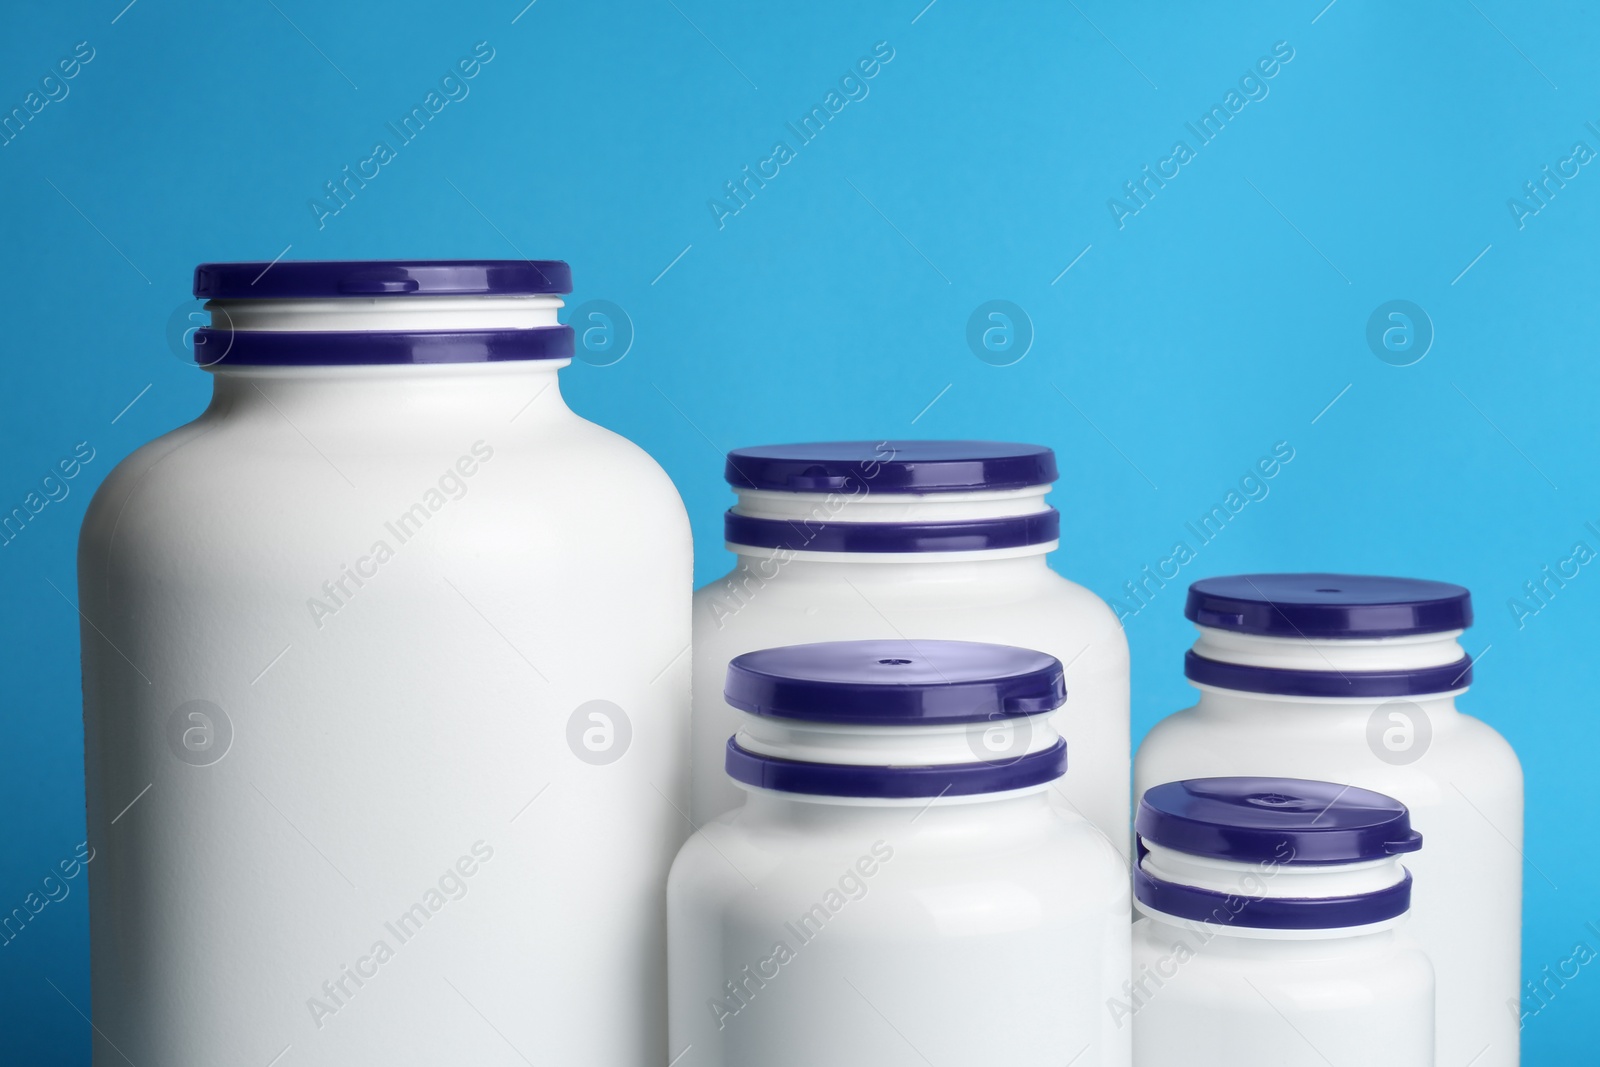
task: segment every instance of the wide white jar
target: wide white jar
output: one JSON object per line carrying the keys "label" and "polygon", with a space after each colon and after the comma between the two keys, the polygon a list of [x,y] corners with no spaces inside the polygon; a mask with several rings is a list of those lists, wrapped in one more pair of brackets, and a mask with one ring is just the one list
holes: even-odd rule
{"label": "wide white jar", "polygon": [[1045,557],[1058,546],[1059,515],[1044,499],[1057,475],[1054,453],[1043,446],[997,442],[901,440],[815,443],[742,448],[729,453],[724,474],[739,498],[725,518],[725,540],[738,559],[734,570],[695,593],[693,815],[697,825],[735,806],[743,799],[722,771],[725,741],[739,726],[739,715],[722,700],[723,677],[732,658],[749,651],[783,645],[844,639],[936,638],[998,643],[1046,651],[1064,663],[1070,700],[1053,725],[1073,751],[1073,771],[1050,789],[1053,802],[1088,819],[1126,853],[1129,841],[1129,670],[1127,640],[1113,612],[1094,594],[1051,570]]}
{"label": "wide white jar", "polygon": [[1136,907],[1143,916],[1133,927],[1133,979],[1107,1009],[1133,1031],[1135,1067],[1237,1067],[1242,1063],[1284,1067],[1435,1067],[1434,973],[1427,955],[1405,931],[1413,881],[1400,859],[1423,845],[1403,805],[1381,794],[1340,784],[1276,778],[1213,778],[1163,784],[1145,792],[1136,818],[1142,859],[1135,875]]}
{"label": "wide white jar", "polygon": [[[683,846],[668,882],[671,1040],[665,1058],[681,1067],[914,1067],[928,1063],[1003,1063],[1011,1067],[1103,1067],[1129,1064],[1131,1034],[1108,1018],[1103,1004],[1129,978],[1128,887],[1125,867],[1102,833],[1049,800],[1050,785],[1065,771],[1066,746],[1051,724],[1064,695],[1060,662],[1041,652],[967,642],[882,640],[804,645],[743,654],[728,668],[727,699],[744,714],[738,733],[723,743],[728,773],[748,795],[745,804],[705,825]],[[979,760],[988,738],[1009,754]]]}
{"label": "wide white jar", "polygon": [[95,1063],[204,1067],[226,1064],[500,1063],[520,1055],[534,1062],[632,1067],[655,1061],[665,1037],[665,930],[660,896],[670,861],[686,834],[690,544],[685,514],[668,478],[638,447],[568,410],[556,380],[574,350],[571,330],[556,319],[571,278],[564,262],[401,262],[207,264],[195,276],[213,318],[195,346],[213,381],[213,402],[195,421],[139,449],[112,472],[88,508],[80,548],[92,949]]}
{"label": "wide white jar", "polygon": [[1471,683],[1472,664],[1458,640],[1472,620],[1469,591],[1457,585],[1413,579],[1314,573],[1245,575],[1201,580],[1190,588],[1186,611],[1200,637],[1185,659],[1185,674],[1200,692],[1199,703],[1156,724],[1140,747],[1135,764],[1136,793],[1165,782],[1197,777],[1255,775],[1296,777],[1352,784],[1397,798],[1428,835],[1429,848],[1411,862],[1417,878],[1411,930],[1437,967],[1438,1051],[1440,1064],[1511,1067],[1518,1063],[1523,784],[1520,765],[1510,746],[1488,725],[1457,710],[1456,701]]}

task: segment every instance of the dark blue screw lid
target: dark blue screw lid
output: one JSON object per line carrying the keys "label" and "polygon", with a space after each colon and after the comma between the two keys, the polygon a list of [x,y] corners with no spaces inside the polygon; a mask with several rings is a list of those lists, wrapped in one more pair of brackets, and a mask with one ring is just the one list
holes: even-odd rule
{"label": "dark blue screw lid", "polygon": [[939,640],[872,640],[831,642],[780,647],[742,654],[729,663],[724,698],[735,708],[761,716],[819,722],[902,725],[979,722],[1048,713],[1067,700],[1061,662],[1046,653],[997,644]]}
{"label": "dark blue screw lid", "polygon": [[1321,573],[1238,575],[1204,579],[1191,584],[1185,609],[1186,617],[1200,626],[1263,636],[1352,639],[1449,632],[1468,628],[1473,620],[1469,590],[1458,585],[1419,579]]}
{"label": "dark blue screw lid", "polygon": [[1059,539],[1060,515],[1054,508],[1029,514],[981,519],[916,523],[852,522],[820,522],[812,520],[766,519],[742,515],[731,509],[724,516],[725,541],[731,546],[745,546],[793,551],[860,553],[921,553],[986,551],[1047,544]]}
{"label": "dark blue screw lid", "polygon": [[1166,783],[1145,791],[1135,821],[1136,832],[1144,842],[1192,855],[1245,863],[1271,862],[1299,865],[1351,864],[1420,850],[1423,837],[1411,828],[1407,806],[1389,796],[1356,787],[1312,780],[1260,777],[1218,777]]}
{"label": "dark blue screw lid", "polygon": [[850,765],[804,762],[760,754],[743,749],[733,736],[726,745],[725,768],[730,777],[745,784],[782,792],[837,797],[892,798],[967,796],[1029,788],[1061,778],[1067,767],[1067,745],[1059,737],[1050,747],[1012,759],[990,762],[908,766]]}
{"label": "dark blue screw lid", "polygon": [[733,450],[727,456],[725,479],[734,488],[798,492],[828,492],[859,485],[878,492],[929,493],[1017,489],[1052,484],[1058,476],[1053,450],[1043,446],[1002,442],[896,440],[828,442],[758,446]]}
{"label": "dark blue screw lid", "polygon": [[336,260],[332,261],[268,261],[202,264],[195,268],[193,294],[202,299],[263,299],[391,296],[516,295],[566,294],[573,291],[569,264],[555,260]]}

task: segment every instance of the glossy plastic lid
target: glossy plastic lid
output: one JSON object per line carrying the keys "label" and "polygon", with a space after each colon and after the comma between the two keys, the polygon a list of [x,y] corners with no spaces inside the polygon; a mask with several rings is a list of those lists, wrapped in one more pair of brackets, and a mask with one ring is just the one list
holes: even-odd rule
{"label": "glossy plastic lid", "polygon": [[989,551],[1055,543],[1059,537],[1059,513],[1053,508],[1029,514],[966,520],[913,523],[895,522],[820,522],[812,520],[766,519],[743,515],[732,509],[725,514],[724,535],[728,546],[744,546],[800,552],[877,553],[937,553]]}
{"label": "glossy plastic lid", "polygon": [[1067,770],[1067,745],[1059,738],[1048,748],[1011,759],[988,762],[904,766],[815,763],[776,757],[743,749],[735,736],[727,741],[724,769],[733,780],[747,785],[780,792],[819,796],[873,798],[953,797],[1002,792],[1034,787],[1060,778]]}
{"label": "glossy plastic lid", "polygon": [[734,488],[813,493],[834,491],[858,484],[878,492],[929,493],[1018,489],[1051,484],[1058,476],[1053,450],[1044,446],[986,441],[957,441],[881,440],[772,445],[735,449],[728,454],[724,477]]}
{"label": "glossy plastic lid", "polygon": [[1300,865],[1347,864],[1387,858],[1420,849],[1423,837],[1412,829],[1407,806],[1386,795],[1352,786],[1300,779],[1257,777],[1222,777],[1171,782],[1148,789],[1139,804],[1134,828],[1143,842],[1187,854],[1244,863],[1273,862]]}
{"label": "glossy plastic lid", "polygon": [[1454,584],[1417,579],[1321,573],[1238,575],[1205,579],[1191,584],[1184,615],[1199,626],[1264,636],[1357,639],[1446,632],[1467,629],[1473,620],[1469,590]]}
{"label": "glossy plastic lid", "polygon": [[1049,713],[1066,701],[1062,665],[1049,654],[1005,645],[939,640],[868,640],[794,645],[742,654],[729,663],[724,698],[735,708],[760,716],[819,722],[899,725],[976,722]]}
{"label": "glossy plastic lid", "polygon": [[570,267],[564,261],[494,260],[336,260],[328,261],[267,261],[201,264],[195,269],[193,292],[200,299],[264,299],[392,296],[521,295],[564,294],[572,292]]}

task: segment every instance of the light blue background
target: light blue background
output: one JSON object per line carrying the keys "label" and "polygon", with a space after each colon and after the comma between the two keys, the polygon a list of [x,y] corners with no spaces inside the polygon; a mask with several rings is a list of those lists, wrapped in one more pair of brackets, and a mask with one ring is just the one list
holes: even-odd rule
{"label": "light blue background", "polygon": [[[1528,772],[1526,974],[1599,944],[1600,870],[1595,847],[1600,564],[1586,567],[1521,626],[1507,603],[1581,541],[1600,551],[1595,442],[1596,223],[1600,221],[1600,167],[1586,166],[1520,229],[1506,203],[1581,140],[1600,151],[1599,18],[1576,3],[1305,1],[1284,4],[934,3],[756,5],[709,0],[448,4],[248,0],[228,5],[105,2],[8,4],[0,37],[0,111],[12,108],[81,40],[96,56],[0,153],[0,234],[5,306],[0,511],[16,506],[80,440],[96,452],[82,473],[0,553],[5,602],[5,745],[0,751],[0,912],[17,905],[84,838],[74,544],[89,493],[123,455],[202,409],[209,383],[170,351],[166,332],[202,259],[561,256],[573,264],[579,301],[604,298],[627,310],[637,339],[615,366],[573,365],[564,385],[576,409],[642,443],[673,475],[693,515],[701,581],[722,573],[720,450],[749,443],[841,437],[1001,437],[1050,443],[1062,458],[1060,569],[1112,601],[1281,440],[1296,458],[1128,627],[1135,658],[1135,735],[1191,699],[1179,663],[1192,632],[1180,616],[1184,582],[1236,570],[1326,569],[1425,575],[1469,584],[1480,615],[1465,644],[1482,662],[1466,705],[1513,741]],[[81,879],[0,952],[0,1041],[8,1064],[88,1062],[86,902]],[[1106,201],[1151,164],[1280,40],[1295,58],[1120,231]],[[308,204],[482,40],[496,58],[322,230]],[[721,230],[706,203],[777,140],[881,40],[895,58]],[[1561,987],[1523,1032],[1529,1064],[1591,1063],[1600,1010],[1600,962]],[[1403,368],[1379,360],[1364,339],[1370,313],[1393,298],[1420,304],[1437,334],[1425,359]],[[1036,336],[1020,363],[994,367],[967,346],[968,317],[992,298],[1024,308]]]}

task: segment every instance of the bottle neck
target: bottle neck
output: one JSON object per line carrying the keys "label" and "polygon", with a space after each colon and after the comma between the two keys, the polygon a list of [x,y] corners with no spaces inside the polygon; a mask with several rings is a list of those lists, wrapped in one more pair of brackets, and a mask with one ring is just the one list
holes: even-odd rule
{"label": "bottle neck", "polygon": [[1199,697],[1195,707],[1198,714],[1219,719],[1258,721],[1263,718],[1278,718],[1288,714],[1323,717],[1330,721],[1355,721],[1370,722],[1379,709],[1388,708],[1406,716],[1405,720],[1393,720],[1404,728],[1422,718],[1435,728],[1462,714],[1455,702],[1459,692],[1445,694],[1348,698],[1285,696],[1197,686]]}
{"label": "bottle neck", "polygon": [[568,359],[509,359],[479,362],[363,363],[304,365],[229,363],[227,355],[232,346],[253,334],[445,334],[557,327],[561,298],[553,295],[523,296],[385,296],[300,299],[212,300],[205,305],[212,318],[201,363],[213,378],[213,411],[238,419],[262,418],[281,425],[285,420],[315,441],[313,428],[333,432],[353,424],[371,425],[374,418],[404,429],[470,421],[483,432],[501,431],[508,421],[523,427],[566,412],[556,376]]}
{"label": "bottle neck", "polygon": [[1369,639],[1320,639],[1301,637],[1269,637],[1197,626],[1199,636],[1192,650],[1198,655],[1217,662],[1284,670],[1365,672],[1372,671],[1414,670],[1457,663],[1466,655],[1458,640],[1463,631]]}
{"label": "bottle neck", "polygon": [[1044,485],[1011,490],[919,494],[874,492],[870,482],[855,482],[851,488],[825,493],[808,493],[736,488],[735,513],[761,519],[866,523],[908,523],[953,522],[1030,515],[1049,510],[1044,500],[1051,487]]}
{"label": "bottle neck", "polygon": [[262,420],[281,425],[286,421],[316,441],[315,428],[336,432],[377,421],[402,429],[468,423],[484,432],[504,430],[508,424],[523,428],[569,414],[559,387],[558,372],[568,360],[525,360],[488,363],[399,364],[303,367],[273,366],[212,367],[213,397],[209,413],[239,421]]}
{"label": "bottle neck", "polygon": [[1189,955],[1204,951],[1208,958],[1257,960],[1268,954],[1271,959],[1326,959],[1330,953],[1361,953],[1381,950],[1401,937],[1403,920],[1371,928],[1321,932],[1319,936],[1285,936],[1284,932],[1272,931],[1243,934],[1215,923],[1181,919],[1165,915],[1145,913],[1142,917],[1153,925],[1158,945],[1186,945],[1188,953],[1173,958],[1165,967],[1170,970]]}
{"label": "bottle neck", "polygon": [[922,832],[946,832],[967,827],[992,839],[1011,833],[1033,833],[1038,819],[1056,819],[1048,785],[991,794],[897,799],[830,797],[795,794],[741,785],[747,796],[739,818],[763,825],[797,830],[822,829],[842,831],[892,828],[906,835]]}
{"label": "bottle neck", "polygon": [[[869,479],[832,492],[818,493],[736,489],[737,503],[730,511],[728,547],[744,559],[841,565],[890,564],[938,565],[1024,558],[1041,559],[1057,546],[1055,511],[1044,502],[1049,485],[992,491],[916,494],[875,492]],[[753,544],[737,541],[734,524],[771,538]]]}
{"label": "bottle neck", "polygon": [[[1345,864],[1296,864],[1292,847],[1285,843],[1279,854],[1259,862],[1232,861],[1176,851],[1141,840],[1140,877],[1136,878],[1138,911],[1165,923],[1178,926],[1200,924],[1216,935],[1259,940],[1321,940],[1360,936],[1389,929],[1404,920],[1404,900],[1397,915],[1392,901],[1397,893],[1409,899],[1408,874],[1399,855]],[[1326,901],[1338,918],[1326,926],[1314,925],[1314,919],[1269,920],[1265,926],[1251,917],[1271,908],[1272,901],[1286,901],[1299,907],[1314,901]],[[1172,890],[1195,890],[1208,896],[1202,900]],[[1373,902],[1371,908],[1350,907],[1351,902],[1363,899]],[[1303,920],[1313,925],[1294,926]]]}
{"label": "bottle neck", "polygon": [[[1190,655],[1190,680],[1200,692],[1199,708],[1208,713],[1242,715],[1313,709],[1338,714],[1369,715],[1374,709],[1398,701],[1424,709],[1430,716],[1456,714],[1455,698],[1465,691],[1470,680],[1467,655],[1459,641],[1461,631],[1371,639],[1276,638],[1197,626],[1199,635]],[[1428,679],[1422,692],[1365,693],[1365,676],[1404,676],[1408,673]],[[1195,656],[1209,664],[1228,664],[1242,669],[1237,680],[1212,681],[1213,672],[1195,673]],[[1346,690],[1360,695],[1336,695]]]}
{"label": "bottle neck", "polygon": [[737,572],[765,582],[781,577],[793,581],[815,580],[836,582],[845,577],[859,589],[890,587],[903,591],[909,583],[941,583],[951,585],[978,583],[989,585],[1014,580],[1031,580],[1050,571],[1045,554],[1050,546],[1039,546],[1040,550],[1014,555],[1008,549],[989,553],[923,553],[888,557],[873,553],[787,553],[782,550],[761,550],[740,546],[736,548]]}
{"label": "bottle neck", "polygon": [[456,331],[533,328],[558,325],[558,311],[565,303],[555,295],[520,296],[390,296],[301,299],[211,300],[204,307],[212,316],[212,329],[225,331],[310,332],[357,332]]}
{"label": "bottle neck", "polygon": [[1245,863],[1189,854],[1142,841],[1144,853],[1140,867],[1154,878],[1212,892],[1246,895],[1261,898],[1306,899],[1339,897],[1380,891],[1404,880],[1404,869],[1398,855],[1358,863],[1321,865],[1295,864],[1293,850],[1286,842],[1282,854],[1260,863]]}
{"label": "bottle neck", "polygon": [[1005,762],[1052,749],[1061,738],[1051,723],[1054,711],[1038,715],[991,719],[977,722],[928,725],[888,725],[812,722],[743,714],[734,742],[748,752],[790,761],[859,767],[936,767]]}
{"label": "bottle neck", "polygon": [[743,788],[792,796],[796,801],[855,807],[924,809],[936,802],[983,805],[1006,796],[1043,791],[1066,772],[1066,744],[1050,723],[1051,711],[1025,716],[995,715],[971,722],[879,722],[794,720],[747,714],[727,748],[725,770]]}

